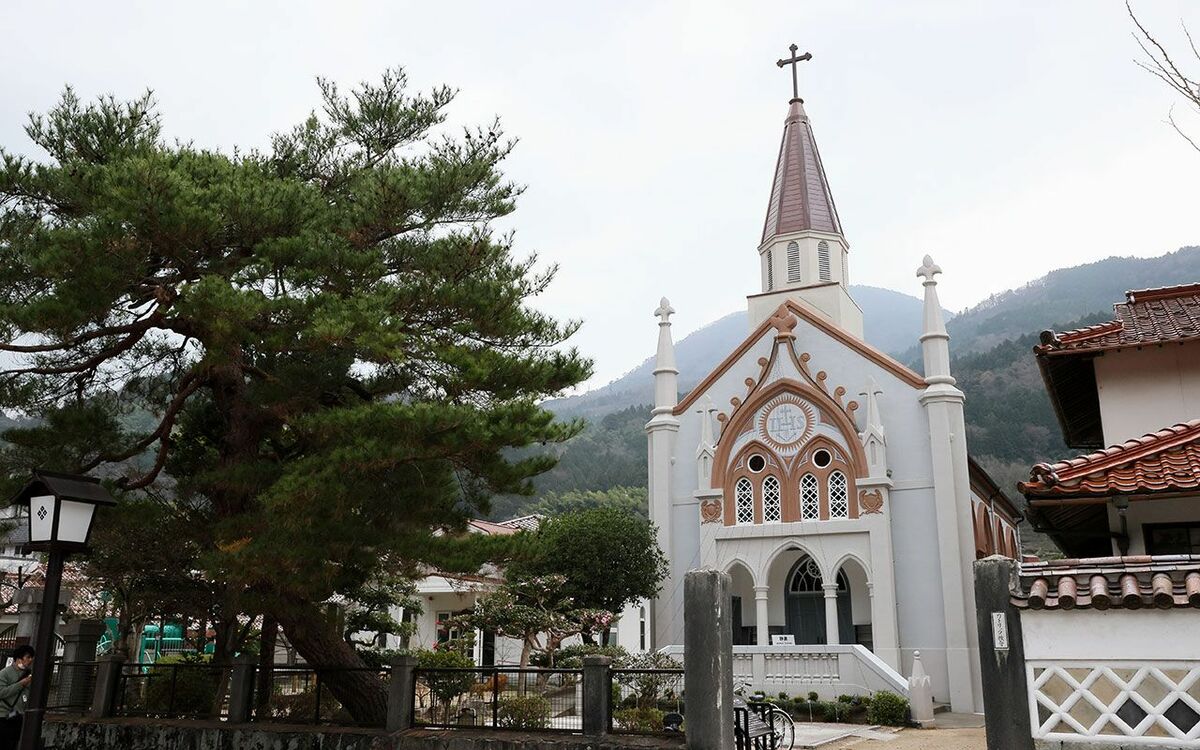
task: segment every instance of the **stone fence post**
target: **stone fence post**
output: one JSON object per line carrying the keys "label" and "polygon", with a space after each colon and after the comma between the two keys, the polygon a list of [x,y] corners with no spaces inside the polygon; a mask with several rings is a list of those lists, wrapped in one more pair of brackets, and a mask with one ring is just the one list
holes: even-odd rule
{"label": "stone fence post", "polygon": [[92,663],[96,661],[96,651],[99,640],[105,630],[105,624],[100,619],[73,619],[61,628],[60,633],[64,641],[64,650],[57,686],[57,701],[60,706],[81,707],[88,707],[95,688],[91,680]]}
{"label": "stone fence post", "polygon": [[99,657],[93,696],[89,716],[93,718],[107,718],[113,716],[115,709],[121,674],[126,658],[120,654],[110,654]]}
{"label": "stone fence post", "polygon": [[230,680],[228,714],[228,722],[232,724],[240,724],[250,722],[254,701],[254,687],[257,658],[246,653],[234,657]]}
{"label": "stone fence post", "polygon": [[[15,645],[28,645],[33,641],[37,628],[41,607],[43,592],[41,587],[26,586],[16,592],[15,597],[17,608],[17,620],[15,632]],[[7,658],[7,654],[3,656]]]}
{"label": "stone fence post", "polygon": [[416,657],[406,655],[395,658],[392,663],[387,706],[386,729],[389,733],[411,728],[413,723],[414,705]]}
{"label": "stone fence post", "polygon": [[687,710],[687,724],[686,739],[688,750],[733,750],[735,743],[732,637],[731,580],[729,575],[715,570],[692,570],[684,575],[684,688]]}
{"label": "stone fence post", "polygon": [[611,658],[603,655],[588,655],[583,658],[582,711],[582,727],[584,735],[594,736],[605,735],[610,731],[612,693]]}
{"label": "stone fence post", "polygon": [[1018,573],[1018,562],[997,555],[974,562],[977,623],[987,742],[988,747],[1009,750],[1033,750],[1033,745],[1020,614],[1010,603],[1010,589],[1015,585]]}

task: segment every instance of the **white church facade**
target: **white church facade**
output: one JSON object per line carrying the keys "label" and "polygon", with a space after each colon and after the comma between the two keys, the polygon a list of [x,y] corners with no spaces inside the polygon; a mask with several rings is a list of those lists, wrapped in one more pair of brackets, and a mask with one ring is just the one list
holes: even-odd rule
{"label": "white church facade", "polygon": [[762,291],[747,297],[751,329],[743,342],[680,401],[671,331],[672,309],[666,299],[660,304],[655,406],[647,424],[650,514],[670,563],[670,575],[651,609],[654,647],[671,649],[683,643],[683,576],[689,569],[710,568],[728,572],[733,580],[734,649],[753,662],[752,681],[769,690],[772,659],[782,664],[793,651],[811,664],[821,650],[847,652],[847,646],[903,675],[911,674],[915,651],[932,680],[934,698],[957,711],[982,711],[971,565],[977,557],[994,553],[1017,555],[1016,512],[967,456],[962,394],[950,373],[949,343],[936,290],[938,267],[927,256],[917,273],[924,285],[923,376],[863,341],[863,314],[848,292],[850,252],[801,98],[790,101],[759,250]]}

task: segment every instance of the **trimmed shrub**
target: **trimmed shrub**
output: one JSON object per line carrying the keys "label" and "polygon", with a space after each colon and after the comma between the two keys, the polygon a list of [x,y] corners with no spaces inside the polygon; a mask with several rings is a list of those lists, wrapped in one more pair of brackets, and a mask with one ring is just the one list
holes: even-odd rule
{"label": "trimmed shrub", "polygon": [[909,711],[909,702],[897,694],[887,691],[879,691],[868,702],[867,719],[868,723],[892,726],[904,726],[908,723]]}
{"label": "trimmed shrub", "polygon": [[663,732],[663,723],[664,711],[651,707],[621,709],[613,712],[613,721],[620,728],[627,731],[654,732]]}
{"label": "trimmed shrub", "polygon": [[[578,644],[559,649],[554,654],[554,668],[573,669],[582,668],[583,657],[589,655],[603,655],[612,658],[614,667],[621,667],[630,657],[629,651],[620,646],[613,645],[607,647],[590,644]],[[539,667],[549,667],[549,660],[545,652],[537,652],[531,659],[531,665]]]}
{"label": "trimmed shrub", "polygon": [[545,729],[549,724],[551,705],[549,700],[540,695],[525,695],[513,697],[503,698],[499,701],[497,714],[498,726],[519,729]]}
{"label": "trimmed shrub", "polygon": [[807,698],[809,702],[817,702],[819,699],[819,694],[815,691],[811,691],[807,693]]}
{"label": "trimmed shrub", "polygon": [[[148,713],[169,713],[175,715],[207,715],[212,711],[220,678],[220,670],[209,668],[211,658],[207,655],[185,653],[161,658],[146,671],[147,681],[145,695],[145,707]],[[178,669],[171,665],[181,665]]]}
{"label": "trimmed shrub", "polygon": [[825,720],[831,722],[842,722],[847,718],[850,712],[850,705],[837,701],[824,701],[819,704],[820,712]]}
{"label": "trimmed shrub", "polygon": [[[446,672],[421,675],[427,688],[438,704],[448,711],[450,705],[455,699],[471,690],[476,683],[477,675],[471,672]],[[475,666],[473,660],[464,654],[451,650],[421,650],[416,653],[419,669],[471,668]]]}

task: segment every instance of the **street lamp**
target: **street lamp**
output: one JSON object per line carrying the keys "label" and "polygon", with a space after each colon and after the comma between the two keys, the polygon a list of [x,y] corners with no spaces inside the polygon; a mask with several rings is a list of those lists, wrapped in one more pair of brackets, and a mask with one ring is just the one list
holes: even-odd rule
{"label": "street lamp", "polygon": [[19,750],[37,750],[41,743],[41,731],[54,661],[53,643],[64,560],[68,554],[86,549],[96,508],[103,505],[115,505],[115,501],[97,479],[85,476],[34,470],[31,479],[12,500],[12,504],[28,506],[29,540],[24,546],[26,550],[49,552],[43,597],[34,646],[36,653],[30,695],[26,707]]}

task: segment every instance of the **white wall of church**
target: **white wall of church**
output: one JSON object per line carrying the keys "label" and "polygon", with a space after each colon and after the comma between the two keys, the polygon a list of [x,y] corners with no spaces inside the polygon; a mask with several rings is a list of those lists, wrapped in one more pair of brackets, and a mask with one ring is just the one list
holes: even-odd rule
{"label": "white wall of church", "polygon": [[1136,350],[1106,352],[1093,360],[1097,384],[1105,445],[1113,445],[1200,416],[1200,347],[1194,343]]}

